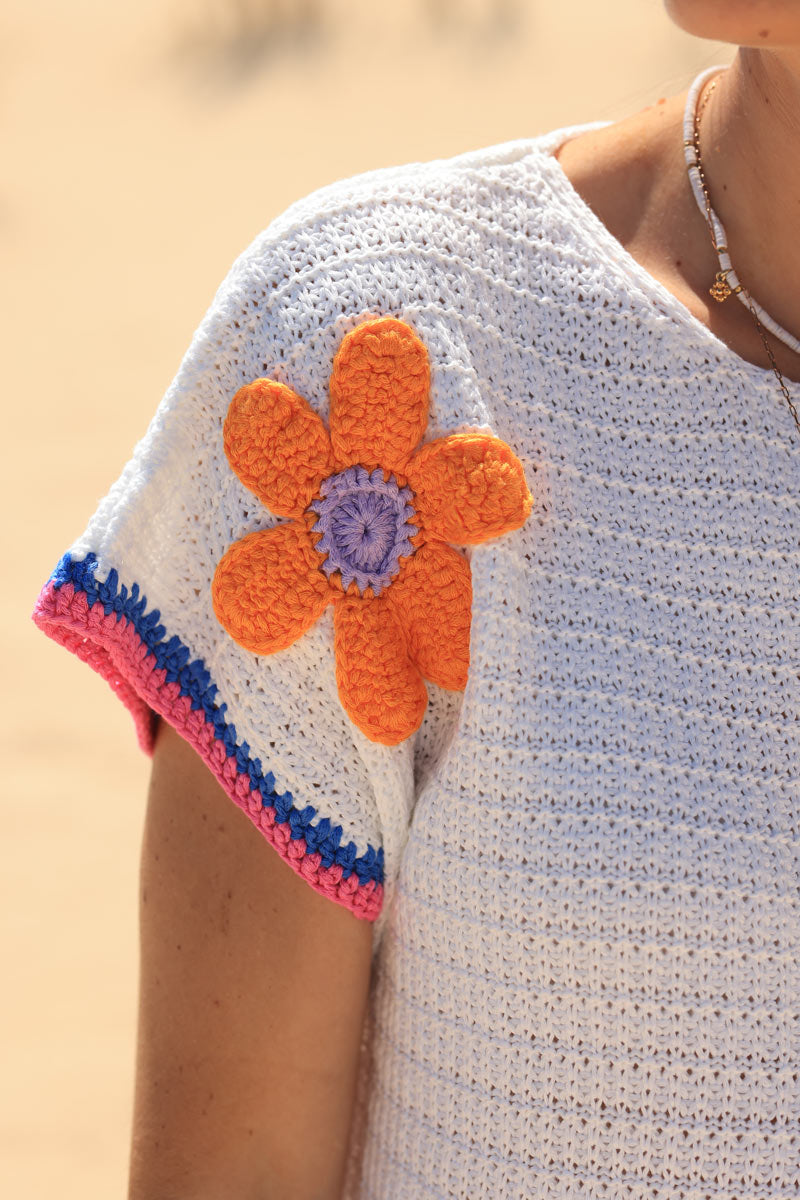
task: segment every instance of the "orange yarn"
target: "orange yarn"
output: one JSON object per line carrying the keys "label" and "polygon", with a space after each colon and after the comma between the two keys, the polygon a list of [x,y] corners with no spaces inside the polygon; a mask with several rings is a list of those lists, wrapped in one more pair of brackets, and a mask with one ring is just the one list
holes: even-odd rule
{"label": "orange yarn", "polygon": [[421,545],[387,593],[387,598],[400,626],[405,631],[409,656],[425,678],[442,687],[453,690],[463,690],[467,683],[472,592],[470,566],[466,559],[451,547],[431,540]]}
{"label": "orange yarn", "polygon": [[230,406],[224,425],[224,449],[230,463],[244,485],[250,490],[277,516],[300,516],[318,482],[334,469],[330,440],[321,418],[287,385],[269,379],[259,379],[238,390]]}
{"label": "orange yarn", "polygon": [[334,361],[330,384],[330,411],[331,441],[340,467],[359,462],[368,467],[380,465],[393,472],[402,472],[411,454],[423,436],[427,423],[430,374],[427,352],[418,337],[408,325],[392,317],[363,324],[344,338]]}
{"label": "orange yarn", "polygon": [[[445,688],[463,690],[467,683],[472,592],[469,562],[446,542],[474,545],[520,527],[533,506],[520,461],[502,440],[477,431],[448,435],[416,449],[427,425],[430,370],[425,346],[406,323],[389,317],[366,321],[345,336],[335,357],[330,383],[330,438],[320,418],[287,385],[260,378],[237,391],[224,422],[224,449],[234,473],[273,513],[293,519],[287,524],[251,533],[233,545],[219,562],[211,588],[215,616],[239,645],[258,655],[287,648],[313,625],[329,603],[334,603],[336,675],[340,701],[351,719],[370,740],[387,745],[399,744],[420,726],[428,700],[423,677]],[[360,588],[355,578],[344,588],[341,574],[317,547],[323,539],[319,506],[337,474],[355,467],[373,473],[375,488],[394,477],[393,489],[408,487],[413,495],[403,552],[387,576],[373,571],[374,584]],[[371,484],[362,470],[359,478],[366,492]],[[358,503],[347,519],[359,523]]]}
{"label": "orange yarn", "polygon": [[324,574],[318,570],[318,556],[305,530],[295,522],[249,534],[231,547],[217,567],[212,587],[212,593],[216,615],[236,642],[256,654],[269,654],[289,647],[315,623],[331,599],[330,586]]}
{"label": "orange yarn", "polygon": [[403,632],[387,599],[382,595],[365,602],[361,598],[345,596],[334,610],[336,677],[341,702],[351,719],[370,740],[389,745],[402,741],[420,725],[427,703],[427,693],[418,667],[409,656]]}
{"label": "orange yarn", "polygon": [[518,526],[527,516],[531,506],[520,521],[521,490],[525,487],[519,461],[507,445],[497,438],[478,432],[467,432],[437,439],[423,446],[410,464],[407,474],[409,484],[416,495],[416,504],[425,515],[425,526],[428,533],[458,544],[476,544],[501,535]]}

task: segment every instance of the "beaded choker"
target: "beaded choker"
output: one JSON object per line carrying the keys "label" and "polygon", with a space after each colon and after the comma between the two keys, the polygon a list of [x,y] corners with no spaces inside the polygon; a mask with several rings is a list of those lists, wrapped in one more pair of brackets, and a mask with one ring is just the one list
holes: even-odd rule
{"label": "beaded choker", "polygon": [[[712,67],[700,74],[689,89],[684,116],[684,151],[692,190],[700,210],[706,219],[713,244],[719,260],[719,270],[708,293],[720,304],[732,295],[736,295],[753,316],[772,367],[797,428],[800,434],[800,418],[785,381],[777,365],[766,335],[765,329],[800,355],[800,340],[780,326],[754,299],[740,282],[730,259],[724,226],[712,207],[701,161],[699,135],[701,115],[719,79],[720,67]],[[700,102],[700,98],[707,81],[716,76]]]}

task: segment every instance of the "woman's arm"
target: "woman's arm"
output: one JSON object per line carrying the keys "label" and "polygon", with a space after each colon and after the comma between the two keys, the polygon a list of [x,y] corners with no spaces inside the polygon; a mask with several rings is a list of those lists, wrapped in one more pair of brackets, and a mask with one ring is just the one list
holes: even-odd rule
{"label": "woman's arm", "polygon": [[371,964],[372,926],[317,893],[291,870],[226,795],[194,750],[162,720],[155,747],[141,859],[140,933],[141,947],[139,1021],[129,1200],[334,1200],[340,1194]]}

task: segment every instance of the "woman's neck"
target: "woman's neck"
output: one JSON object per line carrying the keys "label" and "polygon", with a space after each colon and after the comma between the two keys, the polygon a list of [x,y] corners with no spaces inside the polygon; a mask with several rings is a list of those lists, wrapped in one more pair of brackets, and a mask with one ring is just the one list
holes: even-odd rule
{"label": "woman's neck", "polygon": [[[666,99],[618,123],[578,136],[565,144],[556,155],[573,186],[630,254],[738,355],[770,372],[772,366],[750,312],[733,297],[719,305],[708,294],[719,266],[704,213],[699,210],[687,174],[683,144],[683,125],[686,93]],[[763,307],[786,329],[800,337],[800,180],[800,145],[793,93],[770,81],[769,104],[747,100],[758,78],[743,59],[721,76],[701,120],[701,151],[713,204],[726,229],[731,257],[739,277]],[[800,356],[775,339],[770,340],[775,359],[786,378],[800,383]]]}
{"label": "woman's neck", "polygon": [[731,67],[722,75],[710,99],[701,123],[701,151],[712,202],[724,225],[737,273],[765,309],[789,331],[800,337],[800,50],[786,51],[740,50]]}

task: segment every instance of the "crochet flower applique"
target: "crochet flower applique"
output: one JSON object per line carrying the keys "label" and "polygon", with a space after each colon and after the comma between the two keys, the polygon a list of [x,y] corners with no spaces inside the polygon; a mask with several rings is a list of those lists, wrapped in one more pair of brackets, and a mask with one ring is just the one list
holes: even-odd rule
{"label": "crochet flower applique", "polygon": [[216,618],[239,645],[259,656],[287,649],[315,623],[329,604],[333,604],[336,677],[340,700],[351,721],[372,741],[395,746],[420,727],[428,699],[423,678],[447,689],[464,690],[468,674],[472,592],[470,564],[452,545],[476,544],[519,528],[533,508],[521,463],[504,441],[479,431],[457,432],[420,445],[428,420],[430,369],[426,348],[409,325],[392,317],[363,322],[344,337],[334,358],[330,387],[330,436],[318,414],[286,384],[264,377],[241,387],[232,400],[223,426],[224,449],[235,475],[275,514],[290,521],[251,533],[232,545],[218,564],[211,586]]}

